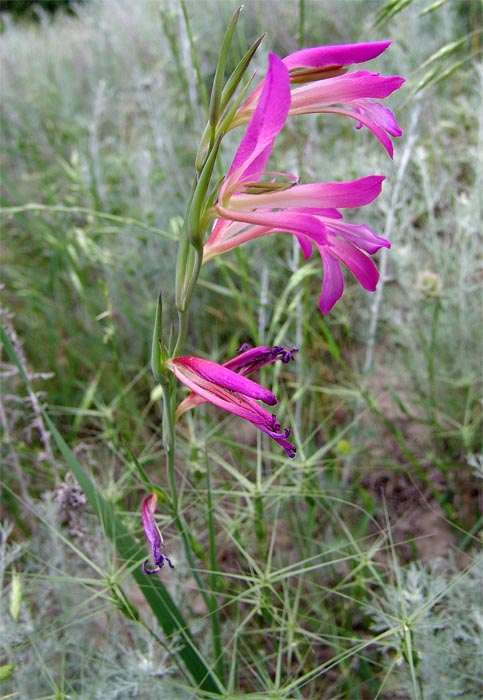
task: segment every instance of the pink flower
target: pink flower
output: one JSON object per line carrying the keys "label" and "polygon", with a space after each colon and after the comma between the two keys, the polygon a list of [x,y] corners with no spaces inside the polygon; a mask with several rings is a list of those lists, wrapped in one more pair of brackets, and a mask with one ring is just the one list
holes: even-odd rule
{"label": "pink flower", "polygon": [[147,574],[152,574],[157,573],[163,566],[166,561],[170,567],[174,569],[174,565],[168,557],[162,553],[161,548],[163,541],[162,535],[155,521],[154,516],[156,509],[157,501],[157,497],[156,493],[152,493],[144,499],[142,506],[142,521],[145,534],[152,551],[153,560],[156,566],[152,569],[147,567],[147,560],[143,563],[142,568],[143,572]]}
{"label": "pink flower", "polygon": [[[377,101],[387,97],[405,82],[400,76],[382,76],[378,73],[363,71],[346,74],[348,64],[365,62],[379,55],[389,46],[390,41],[361,44],[317,47],[300,50],[283,59],[283,63],[288,70],[291,86],[291,97],[288,115],[316,113],[338,113],[357,120],[357,129],[366,126],[382,144],[392,158],[393,152],[391,137],[401,136],[402,132],[392,112]],[[255,111],[265,87],[266,77],[238,110],[232,123],[231,128],[247,122]]]}
{"label": "pink flower", "polygon": [[[248,344],[243,344],[239,350],[239,354],[234,357],[223,364],[224,367],[245,376],[268,364],[281,360],[285,364],[294,359],[294,354],[298,351],[297,347],[287,351],[283,346],[276,346],[270,347],[264,346],[260,346],[253,348]],[[207,400],[198,394],[191,393],[178,407],[176,412],[177,418],[185,412],[196,406],[200,405]]]}
{"label": "pink flower", "polygon": [[270,406],[277,404],[276,396],[267,389],[244,376],[257,368],[280,359],[286,363],[291,359],[295,350],[287,351],[278,346],[274,348],[259,347],[248,350],[224,365],[200,358],[189,356],[178,357],[167,360],[166,365],[182,383],[186,385],[193,393],[180,404],[176,413],[177,417],[187,410],[205,401],[209,402],[248,421],[257,428],[268,435],[284,448],[289,457],[295,457],[296,447],[287,440],[290,434],[290,429],[283,430],[275,415],[270,413],[258,404],[257,399]]}
{"label": "pink flower", "polygon": [[285,232],[296,236],[307,259],[315,245],[323,262],[324,276],[319,306],[323,313],[328,313],[343,293],[343,279],[341,263],[347,266],[366,290],[374,291],[378,281],[377,269],[369,257],[382,247],[390,247],[390,242],[374,234],[366,225],[345,223],[338,208],[359,207],[370,203],[379,195],[384,177],[370,176],[352,182],[332,183],[296,184],[294,176],[277,174],[286,182],[260,181],[276,137],[286,121],[290,105],[290,93],[288,69],[277,56],[269,54],[269,67],[257,105],[225,180],[220,188],[214,210],[218,218],[204,247],[204,262],[245,242],[270,233]]}

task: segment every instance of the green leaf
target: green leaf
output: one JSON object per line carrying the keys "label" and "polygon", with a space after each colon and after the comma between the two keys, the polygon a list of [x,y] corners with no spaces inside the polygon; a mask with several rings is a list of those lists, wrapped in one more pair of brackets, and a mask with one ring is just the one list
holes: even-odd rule
{"label": "green leaf", "polygon": [[219,685],[194,642],[188,626],[161,580],[154,577],[147,577],[141,570],[139,563],[142,557],[139,547],[119,516],[99,492],[73,453],[65,442],[48,415],[44,412],[44,418],[60,451],[64,458],[68,467],[74,474],[90,504],[97,514],[108,537],[113,541],[119,554],[131,572],[159,623],[168,637],[175,635],[178,641],[178,653],[188,670],[201,689],[219,694]]}
{"label": "green leaf", "polygon": [[412,0],[390,0],[386,3],[376,12],[376,25],[386,22],[393,17],[399,13],[409,5],[412,3]]}
{"label": "green leaf", "polygon": [[[43,417],[60,452],[65,460],[66,466],[75,476],[89,503],[97,515],[107,536],[112,540],[120,557],[123,559],[144,596],[158,622],[169,639],[175,637],[177,644],[176,654],[182,661],[185,667],[200,689],[217,694],[221,693],[221,685],[211,670],[197,646],[186,623],[171,596],[159,578],[146,576],[139,567],[143,556],[140,548],[120,517],[114,510],[111,504],[106,501],[63,438],[45,410],[41,409]],[[0,328],[0,338],[11,360],[17,367],[29,390],[30,381],[19,357],[2,324]]]}
{"label": "green leaf", "polygon": [[225,34],[220,51],[211,93],[209,117],[210,123],[214,129],[216,127],[220,113],[220,106],[226,61],[229,51],[234,31],[243,7],[239,7],[232,19]]}
{"label": "green leaf", "polygon": [[8,679],[13,673],[15,669],[16,665],[14,664],[8,664],[0,666],[0,681],[2,681]]}
{"label": "green leaf", "polygon": [[228,103],[238,86],[250,63],[261,42],[263,41],[266,35],[264,33],[255,41],[242,58],[229,78],[223,90],[221,98],[221,111],[224,111]]}

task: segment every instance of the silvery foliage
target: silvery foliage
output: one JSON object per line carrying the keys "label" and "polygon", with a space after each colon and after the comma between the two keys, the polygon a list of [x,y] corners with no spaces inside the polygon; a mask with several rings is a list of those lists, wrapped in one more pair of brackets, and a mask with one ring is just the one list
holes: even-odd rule
{"label": "silvery foliage", "polygon": [[[395,651],[397,660],[391,675],[391,685],[395,684],[405,697],[413,699],[422,697],[426,700],[475,700],[481,696],[483,690],[481,676],[483,653],[483,595],[482,591],[483,571],[483,554],[478,552],[465,572],[457,571],[455,565],[449,572],[446,563],[437,560],[427,564],[413,562],[404,569],[395,564],[391,583],[379,593],[374,605],[379,609],[372,614],[371,628],[377,632],[392,629],[396,631],[389,644],[391,653],[387,654],[387,665],[393,663]],[[411,657],[418,688],[414,683],[414,676],[411,672],[408,653]],[[408,634],[411,648],[407,647]]]}
{"label": "silvery foliage", "polygon": [[[43,525],[24,546],[14,542],[12,525],[0,523],[0,649],[3,664],[11,664],[15,667],[12,675],[2,682],[2,694],[16,694],[22,698],[52,697],[63,690],[63,697],[74,697],[78,700],[123,700],[157,698],[164,700],[182,700],[185,696],[183,691],[175,685],[176,672],[171,662],[175,642],[163,648],[144,627],[120,614],[108,581],[95,575],[96,567],[91,567],[87,561],[83,567],[73,555],[72,548],[83,544],[78,541],[70,542],[68,528],[58,524],[60,507],[51,494],[45,494],[43,501],[31,504]],[[21,582],[15,605],[12,600],[13,571],[19,575]],[[18,610],[18,615],[11,615],[14,608]],[[122,588],[130,584],[121,581]]]}

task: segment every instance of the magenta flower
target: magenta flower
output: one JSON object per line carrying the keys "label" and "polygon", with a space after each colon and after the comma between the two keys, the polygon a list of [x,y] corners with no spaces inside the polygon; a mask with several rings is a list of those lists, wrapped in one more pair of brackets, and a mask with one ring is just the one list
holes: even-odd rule
{"label": "magenta flower", "polygon": [[290,351],[284,350],[280,345],[273,348],[259,347],[247,350],[223,366],[211,361],[191,356],[178,357],[167,360],[166,365],[182,383],[186,385],[193,393],[182,402],[176,412],[177,417],[189,409],[206,401],[244,419],[269,436],[284,448],[289,457],[295,457],[296,447],[286,439],[290,436],[290,429],[282,430],[276,416],[259,405],[257,399],[270,406],[277,404],[277,399],[273,393],[245,376],[249,372],[280,359],[286,363],[294,356],[295,348]]}
{"label": "magenta flower", "polygon": [[204,262],[250,240],[272,233],[282,232],[295,234],[306,258],[310,257],[314,245],[317,249],[323,262],[324,275],[319,307],[323,313],[328,313],[342,295],[344,284],[341,263],[347,266],[366,290],[374,291],[378,281],[377,269],[369,257],[382,247],[390,247],[390,242],[374,233],[366,225],[343,222],[339,208],[360,207],[373,201],[380,193],[384,177],[371,176],[347,183],[319,183],[298,185],[294,176],[278,174],[278,181],[265,182],[261,180],[276,137],[286,121],[290,105],[290,93],[288,69],[277,56],[269,54],[269,67],[257,105],[225,180],[220,189],[213,210],[218,217],[204,248]]}
{"label": "magenta flower", "polygon": [[168,557],[162,553],[161,549],[163,542],[163,537],[155,521],[154,516],[156,509],[157,501],[157,497],[156,493],[152,493],[144,499],[142,506],[142,521],[145,534],[152,551],[153,560],[156,566],[152,569],[147,567],[147,559],[142,565],[142,569],[145,574],[153,574],[158,572],[163,566],[166,561],[170,567],[174,569],[174,565]]}
{"label": "magenta flower", "polygon": [[[295,347],[290,350],[286,350],[283,346],[276,346],[270,347],[264,346],[260,346],[253,348],[248,344],[244,343],[238,350],[239,354],[233,358],[223,363],[223,367],[227,368],[245,377],[252,372],[268,364],[274,363],[279,360],[285,364],[294,359],[294,354],[299,350]],[[185,412],[196,406],[200,405],[207,400],[198,394],[192,393],[181,402],[177,409],[176,414],[178,418]]]}
{"label": "magenta flower", "polygon": [[[405,82],[400,76],[384,76],[366,71],[359,71],[347,74],[347,65],[364,62],[376,57],[384,51],[392,43],[387,41],[362,44],[317,47],[300,50],[283,59],[283,63],[289,72],[291,88],[291,98],[288,112],[289,116],[313,113],[335,113],[345,115],[357,121],[357,129],[366,126],[382,144],[392,158],[393,152],[391,137],[401,136],[402,132],[391,110],[376,101],[387,97]],[[247,99],[237,112],[230,128],[247,122],[255,111],[265,87],[266,77]]]}

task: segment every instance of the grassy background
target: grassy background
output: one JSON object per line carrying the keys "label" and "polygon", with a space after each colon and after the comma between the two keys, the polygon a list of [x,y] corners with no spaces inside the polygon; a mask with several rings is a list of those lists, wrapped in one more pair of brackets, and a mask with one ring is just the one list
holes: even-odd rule
{"label": "grassy background", "polygon": [[[393,45],[370,69],[406,76],[407,84],[390,102],[404,130],[392,164],[375,140],[341,119],[302,117],[286,130],[275,155],[274,169],[299,172],[304,180],[347,180],[377,172],[388,175],[383,194],[362,218],[392,241],[379,300],[349,281],[345,297],[327,319],[316,311],[321,275],[318,261],[303,262],[288,236],[260,240],[204,268],[194,305],[186,350],[222,361],[244,343],[298,345],[297,363],[262,375],[282,400],[277,415],[294,430],[299,455],[290,463],[240,422],[205,408],[184,416],[179,426],[179,485],[181,502],[197,554],[198,582],[172,527],[168,509],[160,508],[160,522],[177,569],[161,574],[211,664],[209,617],[199,583],[214,588],[224,644],[227,697],[391,699],[476,698],[479,691],[481,544],[481,161],[481,4],[477,2],[404,3],[358,0],[299,2],[247,2],[236,35],[233,65],[259,33],[269,32],[254,65],[263,70],[268,49],[283,55],[296,49],[300,31],[305,45],[392,39]],[[41,17],[38,23],[17,25],[5,16],[2,38],[2,317],[7,333],[28,367],[36,393],[29,395],[7,357],[3,363],[2,576],[2,664],[15,664],[15,673],[1,684],[1,697],[16,692],[20,698],[199,698],[175,666],[176,640],[165,641],[55,447],[39,408],[44,404],[70,446],[140,543],[140,561],[144,555],[138,511],[144,492],[136,462],[162,488],[165,484],[160,412],[148,366],[151,326],[158,289],[171,301],[177,237],[205,114],[195,79],[186,24],[178,2],[95,0],[79,5],[75,16]],[[237,3],[205,0],[186,3],[203,82],[210,89],[220,40]],[[217,563],[208,557],[208,509],[215,525]],[[225,165],[229,162],[239,132],[226,140]],[[139,605],[140,620],[133,620],[126,599]]]}

